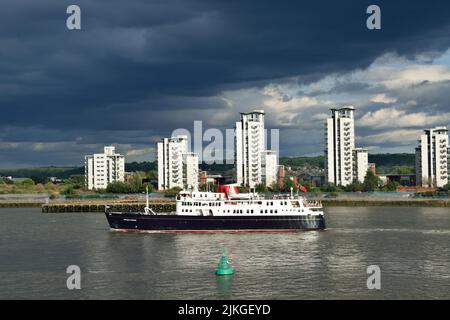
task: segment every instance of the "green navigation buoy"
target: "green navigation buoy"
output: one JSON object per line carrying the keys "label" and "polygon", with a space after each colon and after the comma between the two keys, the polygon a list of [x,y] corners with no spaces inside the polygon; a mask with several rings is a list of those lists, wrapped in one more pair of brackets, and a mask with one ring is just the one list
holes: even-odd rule
{"label": "green navigation buoy", "polygon": [[215,274],[223,276],[224,275],[231,275],[234,273],[234,269],[233,268],[230,264],[223,248],[222,249],[222,254],[220,258],[218,266],[215,271]]}

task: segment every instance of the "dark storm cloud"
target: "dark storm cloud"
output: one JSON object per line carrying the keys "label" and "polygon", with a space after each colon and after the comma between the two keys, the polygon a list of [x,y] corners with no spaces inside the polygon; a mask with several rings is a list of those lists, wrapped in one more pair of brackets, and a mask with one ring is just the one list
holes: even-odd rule
{"label": "dark storm cloud", "polygon": [[[382,10],[382,30],[370,31],[365,27],[366,15],[365,10],[372,1],[168,1],[80,1],[75,1],[82,9],[82,31],[70,31],[65,28],[66,8],[73,1],[17,0],[1,4],[0,21],[0,126],[17,128],[17,133],[11,132],[0,136],[3,142],[21,140],[20,128],[35,127],[34,135],[22,139],[40,141],[74,141],[81,136],[87,139],[102,131],[112,132],[105,141],[138,141],[136,135],[123,132],[135,130],[153,135],[168,133],[186,121],[191,121],[202,116],[214,115],[216,110],[227,108],[223,101],[217,97],[222,91],[264,85],[275,80],[298,75],[300,82],[313,81],[324,75],[367,67],[374,59],[387,52],[393,52],[410,57],[425,52],[441,52],[450,46],[449,1],[413,3],[406,1],[376,1]],[[100,144],[102,135],[97,135]]]}

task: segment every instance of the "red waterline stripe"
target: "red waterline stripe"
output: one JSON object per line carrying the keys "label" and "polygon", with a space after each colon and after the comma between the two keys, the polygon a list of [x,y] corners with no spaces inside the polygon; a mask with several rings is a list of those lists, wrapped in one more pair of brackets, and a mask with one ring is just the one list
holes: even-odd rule
{"label": "red waterline stripe", "polygon": [[228,232],[233,233],[242,232],[292,232],[311,231],[324,230],[319,228],[311,229],[237,229],[203,230],[153,230],[131,229],[117,229],[111,228],[111,231],[129,232],[148,233],[179,233],[177,232],[184,233],[205,233]]}

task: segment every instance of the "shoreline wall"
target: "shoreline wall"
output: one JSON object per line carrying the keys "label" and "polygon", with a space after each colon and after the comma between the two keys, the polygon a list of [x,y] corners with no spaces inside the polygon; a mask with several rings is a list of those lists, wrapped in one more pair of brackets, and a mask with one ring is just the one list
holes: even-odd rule
{"label": "shoreline wall", "polygon": [[[106,203],[111,211],[144,211],[145,202],[124,202],[116,201],[112,203],[98,202],[81,202],[65,201],[63,202],[48,203],[36,202],[0,202],[0,209],[5,208],[40,208],[43,213],[60,212],[104,212]],[[321,201],[324,207],[345,206],[351,207],[364,206],[410,206],[433,207],[450,207],[450,199],[322,199]],[[171,201],[163,202],[151,202],[150,207],[156,212],[171,212],[175,211],[175,202]]]}
{"label": "shoreline wall", "polygon": [[[387,200],[379,199],[356,199],[324,199],[321,200],[324,207],[343,206],[353,207],[364,206],[403,206],[436,207],[450,207],[450,199],[391,199]],[[105,212],[105,202],[102,203],[51,203],[42,205],[42,212],[46,213],[57,212]],[[114,203],[108,204],[110,211],[131,211],[135,212],[140,211],[144,211],[145,203],[124,203],[116,202]],[[154,202],[149,205],[156,212],[174,212],[176,209],[175,202]]]}

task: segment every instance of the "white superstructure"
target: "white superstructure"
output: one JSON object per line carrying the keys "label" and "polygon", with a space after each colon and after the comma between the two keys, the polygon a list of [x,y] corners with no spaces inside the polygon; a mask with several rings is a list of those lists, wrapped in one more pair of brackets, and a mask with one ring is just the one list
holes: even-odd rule
{"label": "white superstructure", "polygon": [[322,206],[319,201],[310,201],[301,196],[293,194],[289,195],[280,195],[267,199],[257,193],[233,194],[217,192],[216,193],[208,192],[201,192],[181,191],[176,199],[176,215],[183,215],[216,216],[286,216],[299,215],[312,216],[323,215]]}
{"label": "white superstructure", "polygon": [[184,188],[190,185],[192,186],[198,183],[198,157],[196,154],[188,152],[188,137],[183,135],[168,138],[164,138],[163,141],[157,143],[158,157],[157,156],[158,170],[158,189],[161,190],[177,187]]}
{"label": "white superstructure", "polygon": [[448,171],[448,132],[447,127],[443,126],[425,130],[424,129],[424,134],[420,136],[419,145],[416,149],[416,184],[425,187],[441,187],[445,185],[449,182]]}
{"label": "white superstructure", "polygon": [[85,156],[85,182],[88,190],[105,189],[109,183],[119,181],[124,181],[125,165],[125,159],[123,155],[115,153],[115,146],[105,146],[103,153],[94,154]]}

